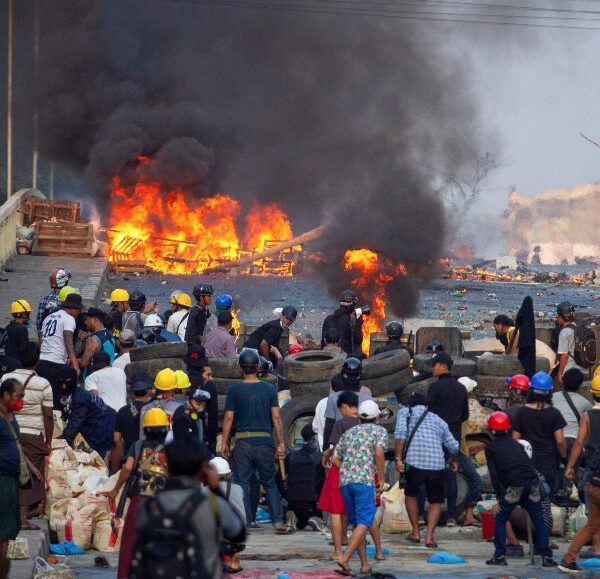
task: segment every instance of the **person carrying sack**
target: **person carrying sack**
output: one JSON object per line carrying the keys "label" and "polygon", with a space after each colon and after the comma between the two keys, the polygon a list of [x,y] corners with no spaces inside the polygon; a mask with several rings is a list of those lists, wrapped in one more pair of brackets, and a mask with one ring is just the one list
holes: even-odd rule
{"label": "person carrying sack", "polygon": [[406,538],[410,543],[420,544],[418,497],[420,485],[425,485],[430,506],[427,517],[427,525],[425,544],[427,548],[438,548],[434,538],[434,532],[441,514],[441,508],[446,498],[445,472],[446,466],[444,447],[450,455],[448,465],[451,470],[457,470],[456,454],[459,450],[459,443],[451,433],[447,423],[435,414],[427,410],[425,395],[418,393],[412,393],[408,408],[402,408],[398,414],[395,431],[396,447],[396,466],[399,476],[404,477],[406,506],[413,532]]}

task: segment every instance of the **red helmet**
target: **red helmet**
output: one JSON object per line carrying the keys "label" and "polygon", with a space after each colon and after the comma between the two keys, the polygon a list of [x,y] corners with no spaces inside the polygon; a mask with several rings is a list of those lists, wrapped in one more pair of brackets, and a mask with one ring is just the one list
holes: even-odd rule
{"label": "red helmet", "polygon": [[287,352],[288,355],[295,354],[304,351],[304,349],[302,345],[298,343],[294,343],[289,345]]}
{"label": "red helmet", "polygon": [[503,412],[495,411],[489,416],[488,423],[488,430],[508,431],[511,428],[509,416]]}
{"label": "red helmet", "polygon": [[530,382],[529,378],[525,375],[521,374],[518,374],[506,379],[507,388],[522,391],[527,391],[530,386]]}

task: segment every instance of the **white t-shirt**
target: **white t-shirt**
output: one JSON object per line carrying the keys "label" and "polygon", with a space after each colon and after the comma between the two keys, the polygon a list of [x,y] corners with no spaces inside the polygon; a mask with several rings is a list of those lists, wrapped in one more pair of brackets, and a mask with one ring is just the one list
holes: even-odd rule
{"label": "white t-shirt", "polygon": [[62,309],[47,316],[42,325],[42,340],[40,350],[40,360],[44,360],[60,364],[65,364],[68,358],[64,338],[64,331],[75,332],[76,325],[75,318]]}
{"label": "white t-shirt", "polygon": [[126,376],[124,370],[109,366],[96,371],[89,375],[85,381],[85,387],[87,391],[96,390],[98,395],[107,405],[112,407],[116,411],[125,406],[127,402],[126,395]]}
{"label": "white t-shirt", "polygon": [[175,312],[170,316],[167,325],[167,331],[178,334],[182,341],[185,341],[185,334],[189,317],[189,309],[182,309]]}
{"label": "white t-shirt", "polygon": [[113,361],[112,367],[117,368],[124,370],[126,366],[130,363],[131,363],[130,354],[131,353],[127,352],[123,354],[122,354]]}
{"label": "white t-shirt", "polygon": [[575,330],[571,327],[565,327],[560,330],[559,336],[557,353],[560,355],[565,353],[569,354],[567,360],[564,372],[572,368],[577,367],[577,365],[573,357],[575,352]]}
{"label": "white t-shirt", "polygon": [[323,440],[325,425],[325,410],[327,405],[328,397],[325,397],[319,401],[316,407],[315,412],[315,416],[313,420],[312,425],[313,431],[317,432],[317,437],[320,450],[323,451]]}

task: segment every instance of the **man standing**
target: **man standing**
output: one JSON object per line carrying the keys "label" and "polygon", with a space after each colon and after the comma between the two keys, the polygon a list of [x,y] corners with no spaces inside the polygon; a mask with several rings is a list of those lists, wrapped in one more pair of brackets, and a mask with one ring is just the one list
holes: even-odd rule
{"label": "man standing", "polygon": [[78,359],[79,367],[84,369],[84,378],[88,376],[89,372],[88,368],[93,358],[98,352],[103,351],[108,354],[110,364],[114,361],[116,354],[116,345],[114,336],[106,329],[104,324],[105,314],[101,309],[93,307],[84,312],[86,326],[90,334],[87,338],[82,356]]}
{"label": "man standing", "polygon": [[108,315],[112,322],[113,334],[114,338],[118,338],[122,329],[123,314],[129,309],[129,294],[126,289],[118,288],[112,291],[110,296],[111,310]]}
{"label": "man standing", "polygon": [[2,377],[2,381],[9,379],[14,379],[24,386],[23,408],[19,414],[18,418],[20,433],[19,438],[23,451],[28,459],[42,475],[40,479],[33,478],[31,487],[27,489],[21,489],[20,494],[22,529],[27,530],[40,530],[37,526],[27,521],[28,512],[32,507],[45,501],[45,457],[50,454],[54,423],[52,414],[53,408],[53,398],[52,389],[49,382],[36,374],[35,369],[39,359],[39,345],[29,341],[21,356],[22,367]]}
{"label": "man standing", "polygon": [[110,358],[107,352],[99,351],[92,359],[92,370],[85,380],[85,389],[91,392],[93,396],[97,396],[117,412],[127,403],[127,388],[125,372],[119,368],[115,368],[110,365]]}
{"label": "man standing", "polygon": [[132,330],[123,330],[118,337],[118,347],[120,355],[116,357],[112,365],[117,368],[124,370],[127,365],[131,362],[130,353],[133,348],[134,350],[136,337]]}
{"label": "man standing", "polygon": [[42,337],[42,328],[43,322],[49,311],[57,310],[60,306],[58,298],[59,290],[69,284],[71,276],[70,272],[61,268],[52,271],[49,276],[49,283],[51,288],[51,292],[42,298],[38,306],[38,310],[36,318],[36,329],[39,337]]}
{"label": "man standing", "polygon": [[37,368],[38,374],[48,380],[52,387],[54,398],[54,408],[59,409],[63,407],[60,402],[61,392],[60,378],[64,373],[64,368],[68,360],[79,376],[80,370],[78,360],[75,353],[73,338],[76,326],[75,318],[79,315],[83,307],[81,295],[72,293],[67,296],[60,309],[45,318],[42,329],[42,338],[40,352],[40,361]]}
{"label": "man standing", "polygon": [[230,311],[226,311],[218,314],[217,318],[218,326],[209,332],[204,342],[204,346],[206,351],[206,355],[210,358],[218,358],[235,357],[237,353],[235,345],[235,338],[229,333],[232,325],[233,318]]}
{"label": "man standing", "polygon": [[334,311],[335,312],[325,318],[322,329],[322,339],[321,346],[324,347],[326,342],[325,337],[330,328],[335,328],[340,336],[340,345],[343,351],[349,356],[355,356],[361,353],[362,339],[362,318],[356,314],[356,305],[358,301],[358,296],[351,290],[344,290],[339,297],[339,303],[340,307]]}
{"label": "man standing", "polygon": [[556,322],[560,329],[558,340],[557,358],[558,366],[558,370],[556,378],[559,384],[563,385],[563,379],[564,373],[571,369],[578,367],[575,361],[575,331],[576,325],[574,322],[574,307],[569,301],[564,301],[558,304]]}
{"label": "man standing", "polygon": [[190,310],[187,322],[187,326],[185,334],[185,340],[188,345],[196,343],[202,344],[204,337],[205,328],[208,318],[211,314],[208,308],[212,301],[213,290],[212,285],[202,283],[195,286],[193,290],[193,295],[197,302]]}
{"label": "man standing", "polygon": [[297,311],[295,307],[288,305],[282,309],[279,319],[268,322],[259,327],[248,337],[244,346],[258,351],[260,355],[276,364],[283,359],[280,346],[280,339],[285,328],[289,328],[295,321],[297,317]]}
{"label": "man standing", "polygon": [[180,291],[178,296],[173,299],[176,301],[171,301],[173,309],[172,313],[169,317],[167,323],[167,330],[172,333],[177,334],[184,342],[189,317],[192,306],[191,297],[187,294]]}
{"label": "man standing", "polygon": [[408,408],[402,408],[398,414],[395,433],[396,445],[396,467],[399,474],[405,476],[406,483],[405,487],[406,507],[412,527],[412,532],[408,539],[411,543],[420,543],[419,514],[418,498],[420,487],[425,484],[429,506],[425,544],[427,548],[437,548],[434,533],[441,514],[441,507],[446,497],[446,483],[445,478],[446,460],[444,450],[449,457],[448,463],[453,470],[457,468],[456,456],[459,450],[459,442],[451,433],[447,423],[438,416],[427,409],[425,395],[414,392],[410,399]]}
{"label": "man standing", "polygon": [[26,349],[29,342],[29,336],[27,328],[29,322],[32,309],[27,300],[22,299],[18,299],[11,304],[10,311],[13,318],[5,329],[6,333],[6,342],[4,348],[6,355],[21,361],[21,355]]}
{"label": "man standing", "polygon": [[[248,349],[240,353],[239,362],[244,378],[243,382],[232,385],[228,391],[225,406],[225,415],[223,420],[222,453],[226,459],[234,457],[234,478],[244,491],[244,501],[248,526],[251,522],[250,481],[256,471],[265,491],[275,529],[280,534],[292,532],[283,521],[283,512],[281,498],[275,479],[275,458],[285,459],[285,447],[283,429],[279,408],[277,393],[272,385],[261,381],[257,377],[259,357],[255,351]],[[273,427],[277,434],[278,442],[276,452],[272,435]],[[231,451],[231,436],[232,428],[235,433],[235,449]]]}
{"label": "man standing", "polygon": [[[171,421],[175,412],[180,405],[174,398],[177,392],[177,386],[178,382],[176,373],[171,368],[165,368],[157,373],[154,380],[154,386],[157,391],[158,397],[147,403],[142,409],[140,415],[140,420],[143,425],[145,415],[151,408],[160,408],[166,413]],[[144,432],[142,426],[140,429],[140,439],[144,440]]]}
{"label": "man standing", "polygon": [[[428,391],[427,404],[429,411],[435,413],[446,422],[453,437],[460,442],[462,425],[469,417],[468,395],[465,386],[449,373],[453,364],[452,357],[443,351],[435,354],[431,360],[433,376],[439,379],[431,384]],[[479,500],[482,487],[481,480],[469,458],[459,451],[457,455],[458,468],[466,480],[468,489],[467,496],[467,507],[463,526],[478,526],[479,524],[473,516],[473,508]],[[448,508],[448,526],[454,526],[457,494],[456,470],[447,470],[446,477]]]}
{"label": "man standing", "polygon": [[[340,474],[340,485],[348,517],[348,523],[354,527],[347,549],[337,562],[344,574],[351,573],[349,562],[355,551],[358,550],[361,565],[360,569],[361,573],[371,573],[366,553],[366,534],[373,525],[376,512],[376,491],[379,495],[385,486],[385,452],[387,445],[387,430],[376,424],[380,414],[379,406],[372,400],[366,400],[359,405],[359,424],[344,433],[336,446],[336,456],[341,461]],[[375,474],[378,478],[377,489],[375,485]]]}

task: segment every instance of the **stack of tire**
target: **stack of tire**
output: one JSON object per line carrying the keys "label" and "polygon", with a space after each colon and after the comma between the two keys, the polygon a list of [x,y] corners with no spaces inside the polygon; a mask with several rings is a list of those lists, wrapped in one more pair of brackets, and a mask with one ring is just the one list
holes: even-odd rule
{"label": "stack of tire", "polygon": [[[513,355],[497,354],[487,354],[477,357],[477,373],[476,380],[478,384],[476,392],[478,397],[487,398],[501,398],[507,396],[506,382],[506,378],[518,374],[523,373],[523,367],[517,356]],[[536,357],[536,371],[550,372],[550,364],[548,359],[544,357]]]}
{"label": "stack of tire", "polygon": [[130,351],[130,355],[131,363],[126,366],[125,369],[128,381],[136,370],[147,372],[152,380],[159,371],[165,368],[170,368],[173,370],[185,370],[184,358],[187,353],[187,345],[183,342],[166,342],[168,343],[153,344],[135,348]]}

